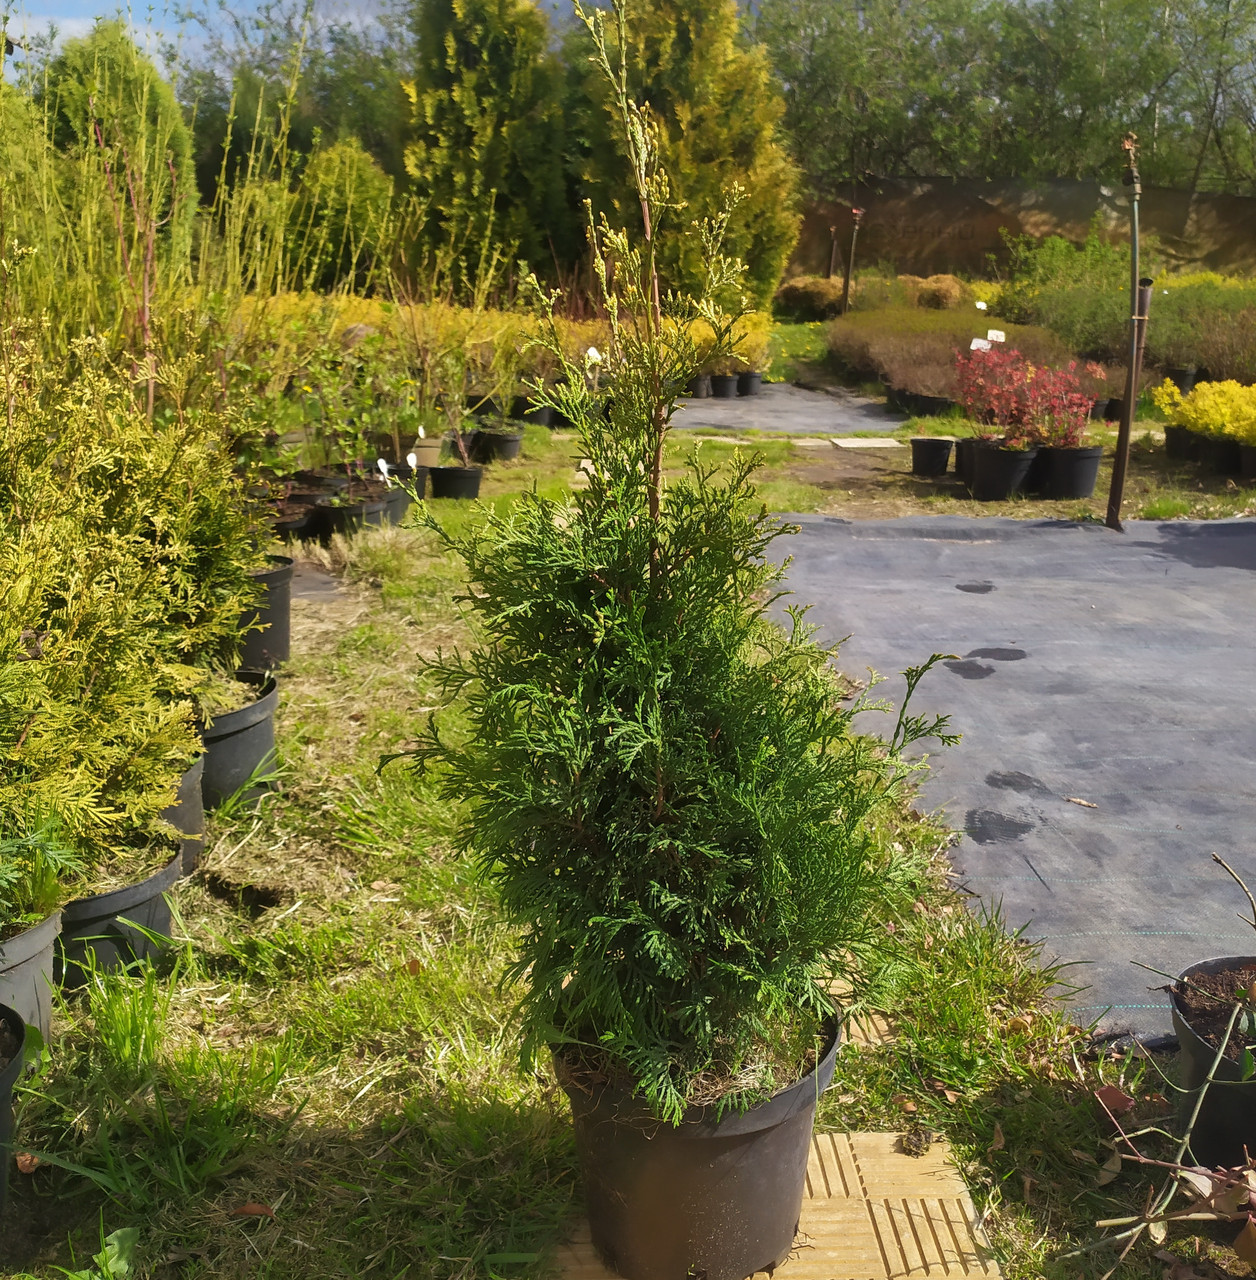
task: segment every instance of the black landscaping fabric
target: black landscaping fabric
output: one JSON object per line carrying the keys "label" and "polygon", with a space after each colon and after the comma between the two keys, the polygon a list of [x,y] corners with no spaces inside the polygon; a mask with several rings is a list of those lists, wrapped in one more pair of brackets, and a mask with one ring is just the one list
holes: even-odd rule
{"label": "black landscaping fabric", "polygon": [[[811,616],[830,642],[847,636],[840,666],[860,678],[869,666],[890,678],[881,691],[901,697],[901,670],[939,652],[956,655],[921,683],[915,709],[949,712],[963,743],[934,755],[923,799],[965,834],[951,855],[964,885],[1058,958],[1075,963],[1065,974],[1088,988],[1073,998],[1079,1021],[1154,1042],[1172,1034],[1163,979],[1130,961],[1174,974],[1201,958],[1256,954],[1256,934],[1237,917],[1246,904],[1242,892],[1209,857],[1216,850],[1256,887],[1256,521],[1128,523],[1122,535],[1095,524],[944,517],[852,522],[822,517],[795,517],[803,531],[789,541],[791,602],[815,604]],[[865,726],[888,735],[893,725],[869,714]]]}

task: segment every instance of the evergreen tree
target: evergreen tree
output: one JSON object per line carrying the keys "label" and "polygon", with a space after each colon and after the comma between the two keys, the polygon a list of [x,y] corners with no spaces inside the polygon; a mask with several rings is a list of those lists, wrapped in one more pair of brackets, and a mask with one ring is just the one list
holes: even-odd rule
{"label": "evergreen tree", "polygon": [[564,251],[571,221],[562,168],[561,72],[549,48],[548,22],[533,0],[420,0],[414,20],[420,61],[415,79],[406,86],[413,108],[413,139],[406,149],[405,164],[418,194],[428,204],[427,247],[449,244],[463,248],[465,261],[474,261],[488,239],[540,268]]}
{"label": "evergreen tree", "polygon": [[[765,304],[775,290],[797,235],[797,170],[785,151],[780,129],[785,104],[763,48],[742,38],[737,0],[644,0],[634,8],[626,48],[629,92],[638,106],[647,107],[658,128],[661,165],[670,182],[670,204],[658,236],[659,268],[665,285],[696,293],[706,273],[700,238],[689,233],[692,224],[717,215],[729,190],[739,185],[746,193],[731,216],[725,243],[728,252],[746,262],[746,288],[757,303]],[[612,97],[603,77],[573,52],[573,117],[580,125],[581,153],[575,160],[581,186],[597,212],[605,212],[613,225],[640,226],[635,190],[627,179],[624,144],[609,110]]]}

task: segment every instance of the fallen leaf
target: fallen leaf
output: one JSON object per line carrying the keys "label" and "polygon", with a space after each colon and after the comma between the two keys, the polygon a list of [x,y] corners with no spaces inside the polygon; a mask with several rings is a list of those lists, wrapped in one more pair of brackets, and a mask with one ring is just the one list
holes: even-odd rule
{"label": "fallen leaf", "polygon": [[1029,1031],[1032,1020],[1031,1016],[1019,1015],[1009,1020],[1007,1027],[1008,1032],[1015,1034],[1019,1033],[1023,1034]]}
{"label": "fallen leaf", "polygon": [[1236,1254],[1250,1265],[1256,1265],[1256,1218],[1249,1214],[1248,1218],[1235,1239],[1232,1246]]}
{"label": "fallen leaf", "polygon": [[1122,1162],[1120,1153],[1114,1152],[1112,1156],[1103,1164],[1096,1180],[1097,1185],[1102,1186],[1114,1181],[1121,1171]]}
{"label": "fallen leaf", "polygon": [[1004,1135],[999,1122],[996,1122],[993,1139],[986,1152],[990,1153],[1004,1149],[1005,1143]]}
{"label": "fallen leaf", "polygon": [[1064,798],[1069,802],[1087,808],[1096,809],[1098,806],[1094,803],[1081,798],[1068,796]]}
{"label": "fallen leaf", "polygon": [[1071,1149],[1070,1154],[1076,1159],[1084,1163],[1093,1164],[1097,1163],[1095,1157],[1085,1152],[1078,1149]]}
{"label": "fallen leaf", "polygon": [[908,1096],[904,1094],[894,1095],[892,1100],[902,1111],[909,1113],[915,1113],[917,1110],[917,1104]]}
{"label": "fallen leaf", "polygon": [[1199,1198],[1208,1198],[1214,1190],[1213,1180],[1205,1173],[1193,1170],[1184,1170],[1178,1170],[1178,1175]]}
{"label": "fallen leaf", "polygon": [[422,970],[422,965],[420,961],[416,959],[410,959],[407,963],[407,970],[412,977],[417,977]]}
{"label": "fallen leaf", "polygon": [[229,1211],[229,1217],[266,1217],[274,1221],[275,1215],[273,1210],[269,1205],[254,1202],[250,1202]]}
{"label": "fallen leaf", "polygon": [[1114,1117],[1118,1117],[1129,1111],[1134,1105],[1135,1099],[1114,1085],[1106,1085],[1094,1091],[1094,1095],[1103,1107]]}
{"label": "fallen leaf", "polygon": [[1168,1232],[1166,1223],[1162,1220],[1157,1220],[1148,1223],[1147,1231],[1150,1238],[1155,1244],[1162,1244],[1166,1240]]}
{"label": "fallen leaf", "polygon": [[382,880],[377,880],[371,883],[372,890],[381,891],[391,887],[388,881]]}
{"label": "fallen leaf", "polygon": [[1024,1201],[1029,1202],[1032,1189],[1037,1185],[1036,1180],[1026,1173],[1022,1173],[1021,1177],[1023,1188]]}
{"label": "fallen leaf", "polygon": [[39,1157],[31,1153],[22,1152],[16,1155],[16,1162],[19,1172],[26,1174],[32,1174],[41,1164]]}

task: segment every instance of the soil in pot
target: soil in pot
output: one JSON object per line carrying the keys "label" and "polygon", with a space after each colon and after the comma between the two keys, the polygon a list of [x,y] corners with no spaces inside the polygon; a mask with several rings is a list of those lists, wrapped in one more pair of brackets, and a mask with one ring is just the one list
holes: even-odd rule
{"label": "soil in pot", "polygon": [[692,398],[709,398],[712,392],[710,375],[698,374],[690,381],[685,390],[685,396]]}
{"label": "soil in pot", "polygon": [[290,599],[293,559],[282,556],[269,556],[270,568],[252,574],[258,585],[260,598],[256,607],[243,613],[240,620],[241,631],[258,623],[265,629],[248,631],[244,638],[240,656],[240,666],[254,670],[273,670],[290,658]]}
{"label": "soil in pot", "polygon": [[467,440],[468,456],[472,463],[483,465],[495,462],[513,460],[520,455],[522,443],[522,433],[506,430],[481,430],[474,431]]}
{"label": "soil in pot", "polygon": [[[1230,1020],[1238,993],[1246,991],[1256,977],[1256,957],[1225,957],[1200,962],[1187,968],[1170,990],[1173,1025],[1181,1048],[1182,1087],[1196,1091],[1207,1077]],[[1244,1162],[1244,1146],[1256,1154],[1256,1079],[1242,1082],[1241,1056],[1251,1037],[1239,1034],[1236,1028],[1204,1098],[1194,1130],[1188,1163],[1233,1166]],[[1187,1093],[1180,1104],[1187,1114],[1194,1103],[1195,1094]]]}
{"label": "soil in pot", "polygon": [[480,467],[466,467],[451,466],[432,468],[429,473],[432,498],[470,499],[478,499],[482,472]]}
{"label": "soil in pot", "polygon": [[737,375],[730,375],[710,374],[711,393],[714,398],[734,398],[737,394]]}
{"label": "soil in pot", "polygon": [[198,757],[194,764],[182,775],[174,804],[167,807],[159,816],[173,826],[180,836],[181,870],[184,877],[193,874],[199,865],[204,845],[204,807],[202,791],[202,778],[204,767],[204,755]]}
{"label": "soil in pot", "polygon": [[177,852],[164,867],[131,885],[81,897],[67,904],[62,913],[62,930],[57,947],[56,975],[63,989],[72,990],[84,983],[93,969],[112,971],[165,951],[171,927],[171,909],[165,897],[181,874],[181,856]]}
{"label": "soil in pot", "polygon": [[624,1088],[611,1082],[577,1079],[564,1061],[555,1060],[561,1082],[570,1099],[593,1244],[606,1263],[628,1280],[676,1280],[687,1275],[702,1275],[708,1280],[738,1280],[776,1266],[790,1254],[799,1219],[817,1099],[832,1079],[838,1043],[836,1032],[819,1062],[805,1077],[749,1111],[716,1119],[715,1108],[693,1109],[678,1127],[660,1123]]}
{"label": "soil in pot", "polygon": [[1001,447],[997,442],[980,442],[973,456],[971,489],[973,498],[979,501],[997,501],[1004,500],[1020,492],[1037,452],[1037,448],[1011,449]]}
{"label": "soil in pot", "polygon": [[1040,491],[1049,500],[1089,499],[1093,494],[1103,453],[1102,446],[1072,447],[1040,447],[1034,466],[1041,467],[1043,482]]}
{"label": "soil in pot", "polygon": [[241,670],[237,675],[243,697],[252,697],[243,706],[216,715],[201,731],[205,749],[202,780],[202,793],[206,808],[214,808],[250,783],[246,799],[254,805],[266,789],[266,781],[275,774],[274,714],[279,696],[276,681],[266,673]]}
{"label": "soil in pot", "polygon": [[54,946],[61,927],[61,912],[57,911],[46,919],[0,942],[0,1004],[16,1011],[23,1021],[38,1028],[45,1041],[49,1040],[53,999]]}
{"label": "soil in pot", "polygon": [[762,373],[757,371],[744,371],[738,375],[737,384],[737,392],[739,396],[751,396],[760,394],[762,382]]}
{"label": "soil in pot", "polygon": [[13,1088],[23,1068],[25,1041],[25,1025],[19,1012],[0,1003],[0,1217],[4,1212],[7,1195],[8,1171],[11,1163],[10,1150],[14,1118],[12,1102]]}
{"label": "soil in pot", "polygon": [[294,473],[293,478],[297,483],[307,487],[316,494],[336,493],[345,490],[350,482],[349,477],[343,473],[322,469],[316,470],[305,470]]}
{"label": "soil in pot", "polygon": [[944,438],[924,437],[915,437],[911,439],[912,458],[912,474],[919,476],[935,477],[944,475],[948,468],[953,441]]}

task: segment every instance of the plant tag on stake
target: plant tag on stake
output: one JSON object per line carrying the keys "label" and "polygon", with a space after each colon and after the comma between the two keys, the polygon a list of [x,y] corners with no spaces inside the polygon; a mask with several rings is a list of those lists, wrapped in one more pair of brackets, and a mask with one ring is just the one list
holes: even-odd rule
{"label": "plant tag on stake", "polygon": [[387,487],[391,488],[393,483],[389,473],[388,463],[382,458],[378,458],[376,466],[385,482]]}
{"label": "plant tag on stake", "polygon": [[417,455],[413,450],[407,454],[407,463],[413,470],[417,465]]}
{"label": "plant tag on stake", "polygon": [[987,351],[992,349],[992,344],[990,340],[978,337],[974,337],[971,341],[969,350],[978,351],[976,350]]}
{"label": "plant tag on stake", "polygon": [[990,328],[987,332],[987,341],[991,343],[1004,343],[1006,340],[1006,335],[1004,331]]}

